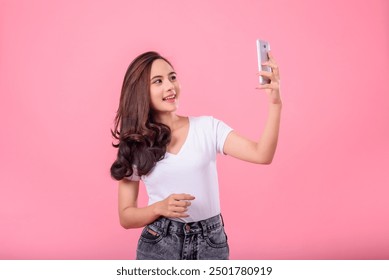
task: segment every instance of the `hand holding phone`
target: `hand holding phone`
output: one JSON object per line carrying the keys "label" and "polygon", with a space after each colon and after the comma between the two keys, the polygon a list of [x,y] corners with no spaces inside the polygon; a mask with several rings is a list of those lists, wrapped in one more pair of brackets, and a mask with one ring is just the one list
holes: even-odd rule
{"label": "hand holding phone", "polygon": [[[271,67],[266,65],[261,64],[269,60],[268,53],[269,50],[270,52],[270,44],[266,41],[258,39],[256,40],[257,45],[258,66],[259,71],[263,71],[272,72]],[[270,83],[270,79],[260,76],[259,77],[259,82],[261,85],[268,84]]]}

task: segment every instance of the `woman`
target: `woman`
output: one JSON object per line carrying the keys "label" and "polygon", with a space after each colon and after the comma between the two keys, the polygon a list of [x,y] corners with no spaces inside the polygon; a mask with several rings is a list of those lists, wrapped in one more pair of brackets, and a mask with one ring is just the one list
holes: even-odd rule
{"label": "woman", "polygon": [[[216,153],[222,153],[246,161],[259,164],[270,164],[276,151],[282,105],[279,86],[280,81],[278,68],[270,52],[269,61],[264,64],[272,67],[272,72],[259,72],[258,74],[271,80],[270,84],[257,86],[264,89],[269,96],[269,115],[262,135],[258,143],[241,136],[224,123],[212,117],[184,117],[176,114],[181,94],[177,76],[170,62],[155,52],[147,52],[139,56],[130,64],[124,79],[119,106],[115,120],[115,127],[111,134],[120,142],[114,146],[118,148],[117,158],[111,168],[111,176],[119,182],[119,213],[121,225],[126,229],[144,227],[137,247],[137,259],[228,259],[229,249],[220,210],[218,184],[216,168]],[[143,180],[149,197],[148,207],[137,207],[139,180]]]}

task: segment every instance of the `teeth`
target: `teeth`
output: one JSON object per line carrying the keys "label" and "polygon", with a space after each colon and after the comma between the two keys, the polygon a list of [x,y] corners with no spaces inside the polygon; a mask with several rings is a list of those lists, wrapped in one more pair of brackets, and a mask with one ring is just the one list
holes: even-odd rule
{"label": "teeth", "polygon": [[164,100],[168,100],[173,99],[177,96],[175,95],[171,95],[173,96],[169,96],[162,99]]}

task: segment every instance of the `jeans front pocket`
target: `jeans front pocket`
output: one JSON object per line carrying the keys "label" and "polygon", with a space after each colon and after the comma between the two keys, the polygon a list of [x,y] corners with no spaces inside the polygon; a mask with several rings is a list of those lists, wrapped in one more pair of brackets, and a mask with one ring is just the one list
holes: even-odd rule
{"label": "jeans front pocket", "polygon": [[218,227],[207,231],[207,234],[206,241],[209,246],[216,248],[222,248],[228,246],[227,239],[228,241],[228,239],[223,226],[220,226]]}
{"label": "jeans front pocket", "polygon": [[163,230],[160,230],[152,226],[153,227],[145,227],[139,239],[136,256],[136,260],[177,260],[181,258],[181,252],[183,244],[182,242],[183,238],[175,234],[163,234]]}
{"label": "jeans front pocket", "polygon": [[141,240],[148,243],[156,243],[162,240],[163,236],[162,231],[154,228],[150,228],[149,226],[146,226],[143,230],[140,237]]}

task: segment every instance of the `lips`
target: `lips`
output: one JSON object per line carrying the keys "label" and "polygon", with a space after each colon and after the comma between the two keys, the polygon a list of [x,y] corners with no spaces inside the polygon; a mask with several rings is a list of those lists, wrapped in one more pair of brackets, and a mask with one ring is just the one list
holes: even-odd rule
{"label": "lips", "polygon": [[171,94],[171,95],[164,97],[163,100],[164,101],[174,100],[176,96],[176,94]]}

